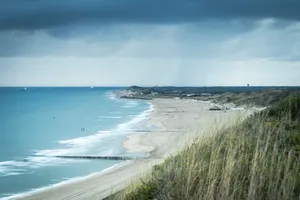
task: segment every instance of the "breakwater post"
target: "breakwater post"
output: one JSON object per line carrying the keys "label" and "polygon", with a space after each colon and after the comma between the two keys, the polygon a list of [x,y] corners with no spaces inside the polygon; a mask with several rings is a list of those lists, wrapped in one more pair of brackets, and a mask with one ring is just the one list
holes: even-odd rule
{"label": "breakwater post", "polygon": [[108,160],[132,160],[141,159],[144,157],[138,157],[122,156],[54,156],[57,158],[74,159],[91,159]]}

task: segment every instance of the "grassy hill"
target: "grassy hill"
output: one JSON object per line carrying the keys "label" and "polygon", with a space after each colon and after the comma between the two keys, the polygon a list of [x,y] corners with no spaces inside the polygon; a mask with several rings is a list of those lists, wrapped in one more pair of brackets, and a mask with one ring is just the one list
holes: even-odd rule
{"label": "grassy hill", "polygon": [[226,103],[233,103],[237,105],[245,105],[268,106],[273,104],[284,99],[288,96],[296,94],[300,95],[300,87],[141,87],[134,86],[127,89],[134,93],[133,98],[148,98],[146,97],[155,98],[170,98],[195,99],[199,100],[210,101],[223,104]]}
{"label": "grassy hill", "polygon": [[110,199],[141,200],[148,200],[152,199],[163,200],[186,200],[212,199],[215,200],[256,200],[260,199],[279,200],[295,200],[300,198],[300,95],[292,95],[275,104],[270,108],[260,113],[255,114],[243,121],[229,128],[221,130],[210,137],[203,137],[196,139],[191,145],[186,147],[183,151],[176,155],[167,159],[163,164],[155,166],[151,171],[133,185],[129,185],[126,189],[111,197]]}

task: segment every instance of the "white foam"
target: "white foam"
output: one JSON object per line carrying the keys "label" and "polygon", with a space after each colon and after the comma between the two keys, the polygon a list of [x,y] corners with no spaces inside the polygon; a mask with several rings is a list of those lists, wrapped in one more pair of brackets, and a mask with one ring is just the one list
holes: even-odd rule
{"label": "white foam", "polygon": [[137,125],[141,122],[147,119],[148,117],[154,109],[154,107],[151,103],[147,103],[149,104],[149,109],[145,111],[140,114],[136,115],[130,115],[128,116],[132,119],[129,121],[118,125],[117,128],[116,132],[121,133],[128,133],[129,130],[131,130]]}
{"label": "white foam", "polygon": [[[67,149],[54,149],[38,150],[34,150],[34,155],[39,156],[53,156],[66,155],[70,153],[73,153],[74,151],[74,150],[66,148]],[[79,148],[78,150],[77,148],[76,152],[80,152]]]}
{"label": "white foam", "polygon": [[118,119],[122,118],[122,116],[99,116],[98,119]]}
{"label": "white foam", "polygon": [[110,91],[106,93],[107,98],[111,100],[118,100],[117,96],[114,92]]}
{"label": "white foam", "polygon": [[0,175],[1,177],[10,176],[20,175],[24,173],[20,172],[7,172],[3,175]]}
{"label": "white foam", "polygon": [[90,149],[101,141],[105,138],[110,137],[115,137],[116,135],[127,134],[128,134],[131,129],[136,125],[145,120],[152,111],[154,108],[152,104],[148,103],[150,105],[149,109],[137,115],[133,115],[129,121],[118,125],[116,129],[114,129],[107,131],[100,131],[96,134],[91,135],[83,137],[67,140],[58,141],[58,143],[68,146],[66,148],[62,149],[54,149],[42,150],[34,151],[34,154],[38,156],[53,156],[72,155],[76,154],[78,155],[87,153],[89,149]]}
{"label": "white foam", "polygon": [[[84,147],[92,146],[93,144],[106,137],[111,137],[115,135],[119,135],[121,134],[128,133],[128,130],[132,129],[134,125],[139,123],[146,119],[147,119],[147,117],[152,111],[154,109],[152,104],[149,103],[150,107],[149,109],[145,111],[138,115],[134,115],[134,118],[127,122],[118,125],[117,128],[109,131],[100,131],[96,134],[84,137],[72,139],[71,140],[57,141],[61,144],[64,144],[77,149],[78,151],[82,150],[81,151],[80,153],[84,153]],[[52,153],[53,152],[49,151],[42,155],[66,155],[72,152],[68,151],[58,150],[60,151]]]}
{"label": "white foam", "polygon": [[[116,129],[111,130],[107,131],[100,131],[96,134],[78,138],[67,140],[57,141],[61,144],[66,145],[66,148],[55,149],[35,150],[33,151],[35,156],[31,157],[25,158],[25,161],[10,161],[0,162],[0,176],[15,175],[19,173],[26,173],[26,170],[33,168],[37,168],[47,166],[54,166],[73,162],[87,162],[87,160],[72,160],[55,158],[54,156],[71,155],[80,155],[87,153],[94,145],[98,144],[103,139],[107,137],[111,137],[112,138],[118,135],[127,134],[137,125],[146,119],[151,112],[154,108],[152,104],[148,103],[150,105],[149,109],[145,111],[140,114],[132,116],[130,120],[124,123],[118,125]],[[113,152],[99,152],[102,154],[110,154]],[[25,171],[21,169],[26,169]]]}
{"label": "white foam", "polygon": [[114,155],[114,151],[111,149],[101,152],[101,155],[105,156],[109,156]]}
{"label": "white foam", "polygon": [[59,183],[48,186],[43,187],[35,189],[33,189],[30,191],[24,193],[14,194],[8,197],[0,198],[0,200],[9,200],[13,199],[22,198],[35,194],[40,193],[47,190],[52,189],[68,184],[77,182],[96,175],[100,173],[93,173],[88,176],[84,177],[77,177],[66,180]]}
{"label": "white foam", "polygon": [[23,160],[25,161],[8,161],[0,162],[0,177],[18,175],[26,173],[30,169],[38,168],[46,166],[55,166],[64,164],[68,163],[89,162],[88,160],[81,160],[63,159],[52,157],[39,157],[31,156],[33,157],[28,157]]}
{"label": "white foam", "polygon": [[67,146],[65,149],[55,149],[37,150],[33,151],[36,152],[33,154],[37,156],[50,157],[56,156],[73,155],[78,155],[83,154],[87,152],[90,146],[97,142],[100,138],[103,138],[103,134],[101,133],[97,133],[99,134],[96,134],[84,137],[72,139],[68,140],[58,141],[58,143],[63,144]]}
{"label": "white foam", "polygon": [[111,133],[113,131],[98,131],[98,133],[105,134]]}
{"label": "white foam", "polygon": [[100,172],[93,173],[87,176],[73,177],[75,178],[65,179],[65,180],[55,184],[31,190],[23,193],[13,194],[12,194],[8,197],[6,197],[0,198],[0,200],[10,200],[14,199],[27,197],[32,195],[40,193],[48,190],[53,189],[66,185],[73,183],[74,183],[85,180],[104,173],[121,167],[130,163],[132,161],[128,161],[114,165],[111,167],[105,169]]}
{"label": "white foam", "polygon": [[0,177],[10,176],[23,174],[24,173],[23,171],[25,170],[21,170],[20,168],[20,170],[13,168],[9,166],[5,167],[1,166],[0,169]]}
{"label": "white foam", "polygon": [[133,119],[128,122],[121,124],[118,125],[118,129],[119,131],[128,133],[128,130],[132,129],[134,126],[147,119],[147,118],[150,114],[154,108],[152,104],[149,103],[150,107],[149,109],[145,111],[140,114],[135,116]]}
{"label": "white foam", "polygon": [[[148,103],[150,105],[149,109],[145,111],[140,114],[130,116],[131,120],[127,122],[118,125],[116,129],[111,130],[107,131],[100,131],[96,134],[78,138],[67,140],[59,141],[57,142],[61,144],[66,145],[66,148],[55,149],[37,150],[33,151],[35,156],[28,157],[23,160],[25,161],[8,161],[0,162],[0,176],[9,176],[18,175],[26,173],[29,169],[38,168],[46,166],[55,166],[64,164],[68,163],[89,162],[91,161],[87,160],[83,160],[63,159],[52,157],[55,156],[77,154],[83,154],[88,152],[89,148],[100,141],[106,137],[114,137],[117,135],[131,133],[127,131],[131,129],[136,125],[141,122],[147,118],[154,108],[152,104]],[[1,200],[5,200],[23,197],[46,190],[51,188],[56,187],[76,181],[84,179],[96,174],[93,174],[86,177],[79,177],[70,179],[54,185],[45,187],[30,191],[26,193],[18,194],[13,195],[7,198],[0,198]],[[113,155],[113,150],[109,150],[100,153],[107,155]],[[134,106],[139,103],[136,101],[128,101],[128,105]],[[115,93],[109,93],[109,99],[116,99]],[[106,171],[118,166],[116,165],[103,171]],[[113,116],[118,118],[121,116]]]}
{"label": "white foam", "polygon": [[132,108],[138,106],[139,102],[140,101],[134,100],[127,100],[126,103],[127,104],[121,107],[128,108]]}
{"label": "white foam", "polygon": [[14,166],[21,167],[26,165],[26,163],[25,162],[11,161],[2,161],[4,162],[0,162],[0,167],[3,166]]}
{"label": "white foam", "polygon": [[7,176],[9,176],[21,174],[24,172],[24,169],[20,168],[21,167],[27,166],[26,163],[19,162],[15,161],[3,161],[5,162],[0,162],[0,177]]}
{"label": "white foam", "polygon": [[97,133],[99,134],[96,134],[84,137],[72,139],[70,140],[59,141],[59,143],[67,145],[69,148],[67,152],[63,154],[61,152],[59,155],[77,154],[81,154],[86,152],[92,145],[96,143],[101,139],[105,137],[105,135],[101,133]]}

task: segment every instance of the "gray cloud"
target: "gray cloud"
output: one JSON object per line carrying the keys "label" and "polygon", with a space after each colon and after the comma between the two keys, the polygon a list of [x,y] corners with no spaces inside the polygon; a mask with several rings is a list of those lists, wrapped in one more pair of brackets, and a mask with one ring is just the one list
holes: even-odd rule
{"label": "gray cloud", "polygon": [[[59,57],[71,56],[76,57],[103,57],[110,56],[143,58],[141,57],[154,58],[176,58],[189,59],[193,58],[217,60],[222,61],[231,60],[267,59],[271,60],[300,61],[300,23],[293,23],[282,25],[275,20],[270,19],[258,21],[252,24],[250,29],[244,28],[244,21],[220,22],[204,22],[196,24],[166,25],[128,25],[90,30],[79,27],[78,31],[72,29],[66,36],[59,35],[59,38],[50,36],[47,31],[38,31],[25,33],[16,31],[13,35],[11,32],[0,32],[0,44],[6,48],[0,48],[0,57],[42,57],[46,56]],[[87,31],[82,34],[81,30]]]}
{"label": "gray cloud", "polygon": [[300,56],[300,23],[299,0],[164,0],[62,0],[58,1],[26,0],[6,0],[0,7],[0,85],[113,85],[118,84],[125,85],[140,84],[151,85],[155,84],[166,85],[244,85],[248,83],[260,85],[299,85]]}
{"label": "gray cloud", "polygon": [[125,23],[138,23],[142,24],[146,23],[161,24],[195,23],[202,20],[213,19],[246,19],[277,18],[287,20],[300,20],[300,1],[296,0],[201,0],[108,0],[71,0],[49,1],[27,0],[9,0],[1,3],[0,10],[0,30],[28,30],[49,29],[59,27],[81,24],[102,24]]}

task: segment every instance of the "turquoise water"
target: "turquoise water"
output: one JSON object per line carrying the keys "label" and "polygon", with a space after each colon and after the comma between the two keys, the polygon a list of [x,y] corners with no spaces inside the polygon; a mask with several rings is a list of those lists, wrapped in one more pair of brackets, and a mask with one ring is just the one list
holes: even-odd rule
{"label": "turquoise water", "polygon": [[6,199],[17,194],[21,196],[29,192],[33,192],[40,188],[50,187],[61,182],[77,177],[82,177],[108,168],[121,163],[121,161],[101,160],[84,160],[60,159],[52,157],[58,155],[125,155],[125,150],[121,144],[124,140],[125,136],[136,129],[145,128],[143,122],[151,110],[151,106],[147,102],[140,101],[117,99],[114,95],[114,91],[121,88],[27,88],[26,92],[18,88],[0,88],[0,119],[1,123],[0,130],[0,198]]}

